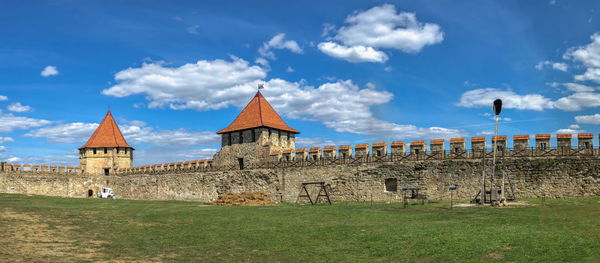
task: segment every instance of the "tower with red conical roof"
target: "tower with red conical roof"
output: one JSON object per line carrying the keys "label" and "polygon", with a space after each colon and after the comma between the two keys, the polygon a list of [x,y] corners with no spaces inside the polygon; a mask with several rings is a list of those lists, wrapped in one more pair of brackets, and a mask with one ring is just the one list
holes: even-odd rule
{"label": "tower with red conical roof", "polygon": [[91,174],[103,174],[108,175],[120,168],[130,168],[132,164],[134,148],[128,145],[112,115],[110,109],[103,120],[89,139],[86,144],[79,148],[80,153],[79,155],[81,172]]}
{"label": "tower with red conical roof", "polygon": [[279,151],[292,150],[295,148],[295,135],[300,133],[300,132],[288,126],[260,92],[259,90],[253,98],[229,126],[217,132],[221,137],[222,145],[221,149],[214,157],[213,164],[217,166],[234,166],[242,169],[246,166],[251,165],[266,160],[271,152]]}

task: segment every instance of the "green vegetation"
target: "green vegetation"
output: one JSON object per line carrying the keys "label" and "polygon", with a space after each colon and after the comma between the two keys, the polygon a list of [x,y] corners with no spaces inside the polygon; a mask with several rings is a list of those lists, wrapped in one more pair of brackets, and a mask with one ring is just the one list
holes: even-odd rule
{"label": "green vegetation", "polygon": [[600,197],[561,199],[547,199],[543,206],[540,199],[527,199],[531,206],[501,208],[479,207],[466,207],[450,209],[448,203],[412,205],[405,209],[399,204],[338,203],[331,206],[325,205],[313,206],[288,204],[266,207],[226,207],[206,206],[198,202],[77,199],[0,194],[0,262],[27,261],[142,261],[295,262],[475,262],[483,261],[508,262],[600,262]]}

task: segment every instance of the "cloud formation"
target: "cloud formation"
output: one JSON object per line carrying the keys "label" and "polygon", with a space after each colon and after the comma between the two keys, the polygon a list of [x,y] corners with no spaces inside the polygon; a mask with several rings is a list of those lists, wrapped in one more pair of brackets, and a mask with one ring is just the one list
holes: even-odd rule
{"label": "cloud formation", "polygon": [[319,50],[330,56],[352,62],[377,62],[381,63],[387,61],[387,55],[376,49],[393,49],[408,53],[418,53],[426,46],[442,42],[444,38],[440,26],[436,24],[419,22],[414,13],[404,12],[398,12],[393,4],[383,4],[361,12],[356,12],[345,19],[343,26],[336,30],[335,26],[326,23],[323,33],[324,37],[335,32],[335,36],[328,37],[329,41],[318,44]]}
{"label": "cloud formation", "polygon": [[16,102],[9,105],[7,108],[9,111],[22,113],[25,112],[29,112],[33,111],[33,108],[29,106],[25,105],[22,105],[20,102]]}
{"label": "cloud formation", "polygon": [[537,70],[541,70],[548,66],[556,70],[562,71],[565,72],[568,70],[568,65],[565,63],[561,63],[549,61],[541,61],[543,62],[539,62],[535,67]]}
{"label": "cloud formation", "polygon": [[0,111],[0,123],[3,125],[0,125],[0,133],[9,133],[15,130],[25,130],[38,127],[44,126],[52,123],[51,121],[20,116],[15,116],[12,114],[5,114]]}
{"label": "cloud formation", "polygon": [[286,49],[297,54],[301,54],[305,51],[300,47],[296,41],[292,40],[285,40],[285,33],[280,33],[275,35],[272,39],[265,43],[260,47],[258,51],[261,56],[271,59],[276,59],[275,55],[272,51],[272,49]]}
{"label": "cloud formation", "polygon": [[532,94],[520,95],[511,90],[504,90],[493,88],[484,88],[482,89],[476,89],[468,91],[462,94],[460,100],[457,104],[458,106],[474,108],[475,107],[492,107],[492,104],[495,99],[502,99],[503,103],[503,108],[512,109],[541,111],[545,109],[553,108],[554,104],[552,100],[539,94]]}
{"label": "cloud formation", "polygon": [[56,67],[54,66],[49,65],[44,68],[40,74],[43,77],[47,77],[52,76],[60,74],[59,73]]}
{"label": "cloud formation", "polygon": [[600,114],[594,114],[592,115],[587,115],[575,116],[575,119],[577,123],[582,124],[587,124],[600,125]]}

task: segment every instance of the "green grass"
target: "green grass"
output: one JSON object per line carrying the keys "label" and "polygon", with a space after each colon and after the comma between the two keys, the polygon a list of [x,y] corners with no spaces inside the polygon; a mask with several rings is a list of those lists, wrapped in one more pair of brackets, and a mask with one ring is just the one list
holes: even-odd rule
{"label": "green grass", "polygon": [[[399,204],[337,203],[332,206],[324,205],[314,206],[287,204],[265,207],[226,207],[204,206],[198,202],[77,199],[0,194],[0,212],[35,217],[25,225],[46,224],[49,230],[42,233],[57,233],[71,242],[60,251],[73,254],[80,248],[92,248],[95,252],[84,258],[57,257],[52,261],[87,261],[102,260],[254,262],[476,262],[484,261],[509,262],[600,262],[600,197],[561,199],[546,199],[544,206],[539,199],[527,199],[533,206],[502,208],[478,207],[448,209],[449,203],[412,205],[405,209]],[[14,217],[0,216],[0,247],[14,245],[9,236],[23,228],[23,222]],[[3,252],[0,248],[0,261],[12,260],[18,253],[8,249]],[[25,258],[33,261],[46,261],[32,252]],[[24,240],[42,246],[34,240]]]}

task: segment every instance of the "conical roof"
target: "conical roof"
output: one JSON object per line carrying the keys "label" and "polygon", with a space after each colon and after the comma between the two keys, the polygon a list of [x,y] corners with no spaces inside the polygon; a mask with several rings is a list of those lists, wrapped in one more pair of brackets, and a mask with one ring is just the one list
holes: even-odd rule
{"label": "conical roof", "polygon": [[79,148],[80,149],[88,148],[109,147],[121,147],[134,148],[129,146],[126,141],[122,134],[111,113],[110,109],[103,120],[92,135],[85,145]]}
{"label": "conical roof", "polygon": [[267,127],[289,132],[294,133],[300,133],[300,132],[288,126],[272,107],[260,92],[259,90],[254,97],[236,118],[228,127],[217,132],[219,134],[236,131],[261,127]]}

